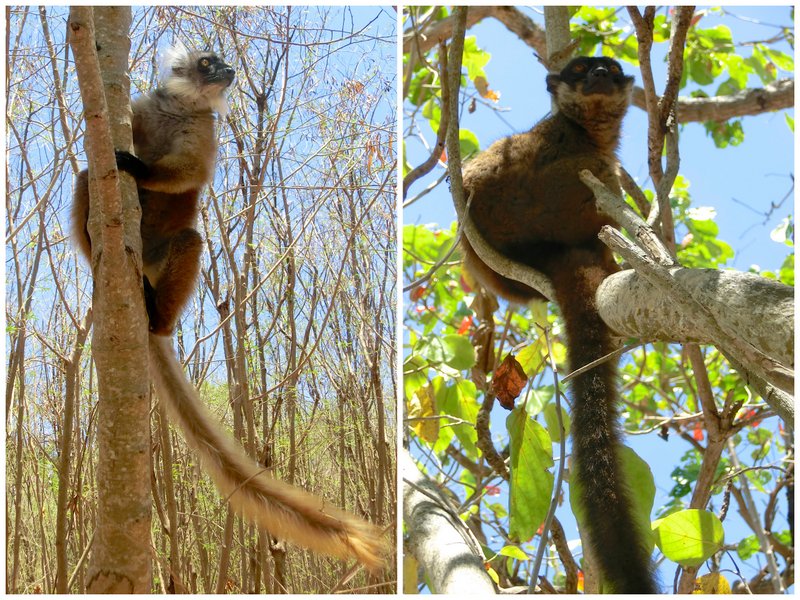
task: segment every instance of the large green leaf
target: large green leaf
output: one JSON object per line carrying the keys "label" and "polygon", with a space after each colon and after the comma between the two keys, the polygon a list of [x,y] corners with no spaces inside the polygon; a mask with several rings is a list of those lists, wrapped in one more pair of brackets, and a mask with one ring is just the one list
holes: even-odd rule
{"label": "large green leaf", "polygon": [[554,483],[552,449],[552,444],[549,434],[539,423],[530,418],[522,407],[516,407],[506,420],[511,443],[510,522],[510,536],[515,540],[526,541],[533,537],[545,519],[550,503]]}
{"label": "large green leaf", "polygon": [[657,544],[667,558],[686,567],[697,567],[719,550],[724,542],[724,529],[718,517],[709,511],[693,509],[688,509],[670,515],[654,523]]}

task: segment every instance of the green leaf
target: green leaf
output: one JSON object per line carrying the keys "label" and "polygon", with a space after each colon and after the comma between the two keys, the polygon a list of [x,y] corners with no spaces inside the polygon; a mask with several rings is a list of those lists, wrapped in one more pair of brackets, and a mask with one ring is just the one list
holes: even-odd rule
{"label": "green leaf", "polygon": [[[755,446],[751,452],[751,457],[755,463],[764,459],[770,449],[773,437],[772,432],[764,428],[758,428],[747,432],[747,440]],[[751,478],[752,481],[761,487],[757,478]]]}
{"label": "green leaf", "polygon": [[762,83],[770,83],[776,79],[776,70],[772,64],[760,49],[759,45],[756,45],[750,58],[745,59],[745,63],[751,66],[756,75],[761,79]]}
{"label": "green leaf", "polygon": [[518,407],[511,411],[506,423],[510,438],[510,465],[511,469],[510,492],[510,536],[515,540],[526,541],[533,537],[543,522],[550,504],[554,481],[552,450],[552,443],[546,430],[538,423],[530,418],[522,408]]}
{"label": "green leaf", "polygon": [[532,377],[539,373],[544,365],[546,353],[547,352],[544,336],[539,336],[533,343],[529,344],[520,350],[516,355],[516,359],[528,377]]}
{"label": "green leaf", "polygon": [[773,534],[780,543],[789,546],[793,545],[794,540],[793,533],[787,529],[782,530],[784,531],[777,532],[773,532]]}
{"label": "green leaf", "polygon": [[719,234],[719,226],[711,219],[703,220],[698,220],[692,219],[691,223],[690,223],[693,234],[714,238]]}
{"label": "green leaf", "polygon": [[487,504],[487,508],[494,514],[497,519],[503,519],[508,516],[508,512],[505,506],[497,502],[493,503]]}
{"label": "green leaf", "polygon": [[411,398],[418,389],[428,384],[427,372],[428,366],[426,362],[422,357],[412,355],[403,363],[403,378],[404,394],[407,399]]}
{"label": "green leaf", "polygon": [[554,386],[542,386],[538,388],[531,388],[524,398],[524,406],[530,418],[535,419],[544,409],[552,399],[554,395]]}
{"label": "green leaf", "polygon": [[[467,488],[470,493],[476,489],[477,485],[477,479],[475,475],[467,469],[462,469],[459,477],[459,481]],[[480,509],[475,503],[469,506],[469,510],[475,513]]]}
{"label": "green leaf", "polygon": [[462,59],[462,66],[467,69],[469,79],[473,80],[479,76],[485,76],[484,68],[491,58],[491,54],[480,49],[477,44],[477,40],[476,36],[467,36],[464,40],[464,47]]}
{"label": "green leaf", "polygon": [[625,60],[629,62],[634,66],[639,67],[638,54],[638,42],[635,35],[629,35],[618,49],[616,56],[617,58]]}
{"label": "green leaf", "polygon": [[750,535],[741,540],[738,544],[736,549],[737,553],[742,560],[747,560],[760,551],[760,544],[757,537],[754,535]]}
{"label": "green leaf", "polygon": [[667,558],[685,567],[698,567],[721,548],[724,542],[724,529],[721,522],[713,513],[703,510],[689,509],[674,513],[658,521],[654,526],[657,544]]}
{"label": "green leaf", "polygon": [[407,100],[416,106],[420,106],[427,102],[435,93],[440,95],[440,91],[435,90],[431,85],[435,79],[434,73],[425,68],[417,70],[409,85]]}
{"label": "green leaf", "polygon": [[705,130],[712,138],[715,144],[719,148],[724,148],[728,146],[738,146],[744,141],[744,134],[741,119],[736,120],[731,120],[723,122],[709,121],[704,123]]}
{"label": "green leaf", "polygon": [[742,89],[737,81],[733,78],[729,78],[718,87],[716,94],[718,96],[723,96],[732,95],[738,92]]}
{"label": "green leaf", "polygon": [[724,25],[720,25],[713,28],[700,30],[695,30],[696,34],[711,42],[710,48],[715,52],[727,53],[735,51],[732,34],[729,28]]}
{"label": "green leaf", "polygon": [[527,561],[530,557],[523,551],[519,547],[508,545],[510,546],[505,546],[497,553],[500,555],[505,556],[516,559],[522,561]]}
{"label": "green leaf", "polygon": [[412,169],[412,168],[406,157],[406,145],[404,140],[402,143],[402,173],[403,179]]}
{"label": "green leaf", "polygon": [[653,41],[657,43],[664,42],[669,40],[671,27],[667,19],[666,15],[660,14],[655,16],[654,20],[653,35]]}
{"label": "green leaf", "polygon": [[715,75],[714,63],[710,58],[699,53],[693,53],[688,58],[687,70],[692,79],[700,85],[707,85],[713,82]]}
{"label": "green leaf", "polygon": [[442,341],[444,350],[444,363],[457,370],[467,370],[476,364],[475,350],[469,338],[465,336],[456,334],[450,334],[442,337]]}
{"label": "green leaf", "polygon": [[423,116],[428,120],[431,128],[434,133],[438,133],[441,119],[441,109],[440,104],[437,98],[431,97],[425,104],[422,112]]}
{"label": "green leaf", "polygon": [[792,57],[777,50],[768,47],[765,51],[770,60],[780,69],[789,73],[794,73],[794,62]]}
{"label": "green leaf", "polygon": [[[451,444],[455,438],[455,434],[452,427],[442,427],[440,426],[438,432],[438,437],[432,445],[432,449],[434,453],[441,456]],[[441,426],[441,418],[436,422]]]}
{"label": "green leaf", "polygon": [[427,335],[420,338],[414,349],[415,353],[423,357],[433,364],[442,364],[445,360],[445,348],[441,338],[434,335]]}
{"label": "green leaf", "polygon": [[472,155],[477,154],[480,150],[480,144],[476,135],[471,131],[464,129],[460,129],[459,134],[460,149],[462,161]]}
{"label": "green leaf", "polygon": [[469,339],[463,335],[451,334],[441,336],[434,333],[420,337],[413,351],[433,364],[444,364],[456,370],[465,370],[471,368],[475,363],[475,351]]}
{"label": "green leaf", "polygon": [[780,269],[780,281],[785,284],[794,287],[794,254],[790,254],[784,261]]}
{"label": "green leaf", "polygon": [[434,264],[439,253],[440,246],[437,242],[434,232],[428,227],[421,225],[405,225],[403,229],[404,263],[405,268],[413,265],[415,258],[423,260],[427,263]]}
{"label": "green leaf", "polygon": [[491,567],[487,567],[487,573],[495,584],[498,585],[500,584],[499,577],[495,570]]}
{"label": "green leaf", "polygon": [[409,595],[417,593],[419,583],[418,578],[418,574],[419,564],[411,553],[404,553],[403,558],[403,595],[408,594]]}
{"label": "green leaf", "polygon": [[751,70],[746,64],[743,57],[736,54],[730,54],[726,60],[726,65],[729,76],[735,83],[736,87],[740,90],[746,88],[748,78],[751,72]]}
{"label": "green leaf", "polygon": [[[558,420],[558,411],[555,402],[551,402],[546,405],[544,409],[543,414],[547,428],[554,443],[559,443],[561,440],[561,429]],[[566,410],[561,406],[561,417],[565,433],[568,435],[570,430],[570,419]]]}
{"label": "green leaf", "polygon": [[[476,387],[473,382],[465,380],[456,380],[453,384],[446,385],[443,377],[436,377],[433,382],[437,403],[442,414],[447,414],[463,421],[465,423],[454,424],[451,428],[462,445],[467,456],[473,460],[478,457],[478,450],[476,446],[477,436],[475,425],[479,408],[476,396]],[[448,421],[442,421],[443,425]]]}
{"label": "green leaf", "polygon": [[646,535],[651,534],[651,514],[654,503],[656,489],[653,475],[649,464],[636,454],[635,450],[623,445],[619,450],[624,477],[631,494],[631,500],[639,528]]}

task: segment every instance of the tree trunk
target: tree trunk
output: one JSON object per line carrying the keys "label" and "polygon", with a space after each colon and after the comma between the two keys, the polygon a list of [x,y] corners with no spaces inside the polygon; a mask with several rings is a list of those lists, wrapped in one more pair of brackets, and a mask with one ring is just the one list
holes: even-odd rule
{"label": "tree trunk", "polygon": [[149,378],[147,374],[148,330],[142,290],[141,245],[139,230],[140,210],[133,179],[125,176],[122,194],[113,154],[114,148],[132,149],[128,61],[131,8],[72,7],[70,14],[70,37],[86,118],[86,150],[90,166],[91,209],[88,227],[92,241],[94,286],[93,303],[95,323],[93,341],[100,396],[98,414],[98,508],[95,541],[89,567],[88,591],[92,593],[147,593],[151,591],[150,533],[151,519],[150,477]]}
{"label": "tree trunk", "polygon": [[65,363],[65,379],[66,383],[63,418],[63,430],[60,448],[60,459],[59,464],[56,527],[56,594],[68,594],[67,530],[69,493],[71,489],[70,480],[73,428],[75,417],[76,407],[79,403],[80,391],[80,360],[91,323],[91,312],[89,312],[77,332],[72,355]]}

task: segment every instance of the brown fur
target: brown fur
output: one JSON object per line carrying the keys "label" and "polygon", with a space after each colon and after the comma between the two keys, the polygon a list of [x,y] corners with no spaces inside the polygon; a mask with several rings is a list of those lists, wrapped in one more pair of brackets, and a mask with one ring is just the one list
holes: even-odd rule
{"label": "brown fur", "polygon": [[[202,240],[195,228],[201,190],[213,177],[217,148],[214,112],[225,108],[224,91],[233,80],[232,70],[210,53],[177,53],[164,86],[133,102],[133,135],[136,157],[117,151],[118,166],[135,175],[142,212],[141,227],[143,254],[145,298],[149,317],[151,369],[159,398],[166,403],[170,415],[180,426],[186,439],[233,508],[270,533],[313,550],[342,558],[354,557],[372,571],[384,566],[385,545],[377,528],[361,518],[351,515],[300,489],[270,477],[215,420],[201,402],[193,386],[186,379],[167,338],[193,292],[199,271]],[[87,229],[89,209],[88,172],[78,173],[73,209],[73,235],[76,245],[87,258],[91,259],[91,242]],[[218,69],[201,78],[204,58]]]}
{"label": "brown fur", "polygon": [[[624,76],[617,62],[608,59],[579,58],[571,62],[561,73],[547,76],[547,84],[559,111],[527,132],[497,141],[464,169],[464,192],[472,197],[470,216],[485,240],[503,255],[537,269],[551,280],[566,328],[569,358],[573,371],[613,351],[610,332],[597,313],[594,296],[602,279],[619,270],[609,249],[597,237],[601,227],[613,222],[598,211],[592,192],[578,179],[579,170],[588,169],[612,190],[619,190],[617,151],[621,122],[629,103],[633,77]],[[643,535],[635,526],[628,494],[616,452],[621,443],[616,414],[615,361],[609,361],[573,379],[573,451],[576,467],[572,475],[580,480],[586,493],[582,500],[590,540],[606,589],[620,593],[656,593],[648,547]],[[532,288],[497,274],[477,256],[467,240],[463,240],[466,265],[485,286],[514,302],[521,303],[543,297]]]}
{"label": "brown fur", "polygon": [[[167,85],[141,97],[132,103],[133,116],[132,131],[136,157],[130,159],[134,165],[140,161],[147,168],[145,173],[134,172],[142,214],[141,224],[143,268],[147,279],[148,311],[151,332],[158,335],[171,335],[180,314],[193,293],[200,268],[202,238],[195,229],[201,190],[212,179],[217,152],[216,120],[214,112],[220,105],[219,98],[233,79],[232,69],[224,84],[212,83],[217,95],[207,96],[195,76],[192,84],[181,87]],[[91,259],[91,243],[86,225],[89,212],[88,172],[83,170],[77,178],[73,208],[73,236],[84,255]],[[220,64],[218,71],[229,68],[211,53],[194,53],[186,56],[181,62],[194,66],[197,61],[211,57]],[[182,66],[174,71],[172,78],[183,77],[188,68]],[[182,93],[167,91],[177,87]]]}

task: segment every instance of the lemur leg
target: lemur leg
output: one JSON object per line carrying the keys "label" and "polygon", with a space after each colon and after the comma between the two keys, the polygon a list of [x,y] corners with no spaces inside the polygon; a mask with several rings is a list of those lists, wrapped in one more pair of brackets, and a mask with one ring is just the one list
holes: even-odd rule
{"label": "lemur leg", "polygon": [[166,255],[155,278],[155,284],[150,281],[145,267],[145,297],[149,319],[149,328],[152,333],[159,335],[170,335],[174,329],[179,315],[193,292],[200,267],[200,258],[202,250],[202,239],[198,232],[190,228],[181,231],[170,240]]}

